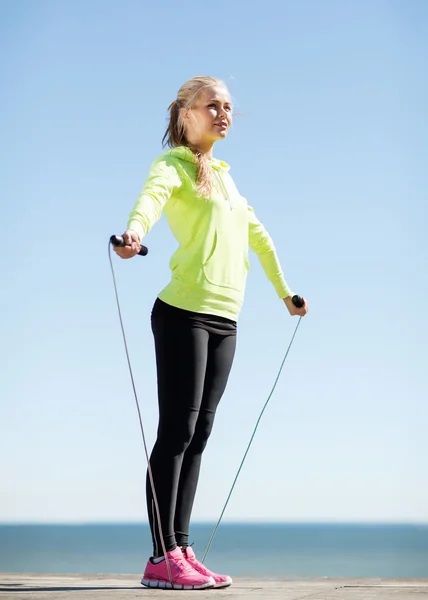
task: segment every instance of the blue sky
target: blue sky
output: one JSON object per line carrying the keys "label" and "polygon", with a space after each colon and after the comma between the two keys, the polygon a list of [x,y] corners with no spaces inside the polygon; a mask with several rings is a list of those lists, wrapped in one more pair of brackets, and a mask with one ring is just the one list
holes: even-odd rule
{"label": "blue sky", "polygon": [[[0,8],[0,116],[2,253],[0,423],[0,521],[145,521],[145,459],[117,316],[107,252],[109,235],[122,232],[152,160],[160,153],[167,108],[183,81],[195,75],[209,74],[226,80],[239,112],[228,140],[215,147],[215,155],[230,163],[235,181],[273,237],[290,287],[308,298],[311,311],[301,324],[278,387],[265,414],[224,519],[228,520],[287,521],[428,521],[427,283],[428,85],[426,79],[428,7],[424,1],[267,1],[260,4],[237,0],[227,4],[184,2],[4,0]],[[233,370],[206,452],[193,519],[216,520],[297,322],[288,315],[252,254],[246,299],[240,319],[238,348]],[[149,315],[156,295],[169,279],[168,262],[176,244],[163,218],[148,235],[149,257],[114,262],[130,350],[149,446],[153,444],[156,426],[156,378]]]}

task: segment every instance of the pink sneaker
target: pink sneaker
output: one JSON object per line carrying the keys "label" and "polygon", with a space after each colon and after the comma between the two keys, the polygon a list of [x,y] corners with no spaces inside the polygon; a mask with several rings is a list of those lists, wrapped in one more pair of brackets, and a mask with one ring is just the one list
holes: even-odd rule
{"label": "pink sneaker", "polygon": [[188,546],[183,554],[186,558],[188,563],[195,570],[202,575],[206,577],[210,577],[214,579],[215,583],[214,588],[221,588],[226,587],[232,584],[232,578],[227,575],[216,574],[207,568],[198,560],[197,560],[194,552],[192,548]]}
{"label": "pink sneaker", "polygon": [[144,575],[141,581],[142,585],[152,588],[173,589],[195,590],[215,587],[215,582],[212,576],[207,576],[192,568],[190,564],[185,558],[181,549],[178,547],[174,550],[167,553],[173,582],[171,585],[166,560],[164,559],[160,562],[154,564],[150,558],[147,564]]}

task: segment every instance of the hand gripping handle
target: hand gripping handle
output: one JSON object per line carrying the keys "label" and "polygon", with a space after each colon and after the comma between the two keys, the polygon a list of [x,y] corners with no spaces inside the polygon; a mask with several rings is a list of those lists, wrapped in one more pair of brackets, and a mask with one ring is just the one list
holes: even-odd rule
{"label": "hand gripping handle", "polygon": [[[125,246],[125,244],[122,236],[112,235],[110,238],[110,243],[115,246],[117,247],[121,247]],[[148,248],[146,246],[142,245],[141,246],[140,250],[137,255],[146,256],[148,252]]]}

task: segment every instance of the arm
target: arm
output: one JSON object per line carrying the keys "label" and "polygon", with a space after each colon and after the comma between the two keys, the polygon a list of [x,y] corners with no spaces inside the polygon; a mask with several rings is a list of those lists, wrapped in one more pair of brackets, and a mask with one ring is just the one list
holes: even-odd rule
{"label": "arm", "polygon": [[175,189],[181,187],[181,180],[177,171],[173,157],[163,155],[154,161],[150,169],[148,177],[139,196],[136,201],[133,209],[130,214],[127,226],[127,231],[132,230],[137,234],[139,243],[150,230],[153,226],[160,218],[164,207],[171,196]]}
{"label": "arm", "polygon": [[272,239],[262,224],[257,218],[252,207],[248,206],[249,220],[249,244],[251,248],[257,255],[264,270],[266,275],[274,286],[279,297],[283,299],[290,297],[292,293],[285,280],[279,260]]}

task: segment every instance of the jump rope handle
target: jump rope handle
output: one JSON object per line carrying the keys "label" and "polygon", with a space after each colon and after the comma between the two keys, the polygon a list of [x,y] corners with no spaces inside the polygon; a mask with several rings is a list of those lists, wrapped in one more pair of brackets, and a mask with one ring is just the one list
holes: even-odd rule
{"label": "jump rope handle", "polygon": [[292,301],[294,305],[298,308],[300,308],[304,306],[304,302],[303,298],[297,295],[295,295],[292,297]]}
{"label": "jump rope handle", "polygon": [[[122,247],[126,245],[125,244],[122,236],[112,235],[110,238],[110,243],[114,246],[118,247]],[[137,255],[146,256],[148,252],[148,248],[146,246],[142,245],[141,246],[140,250]]]}

